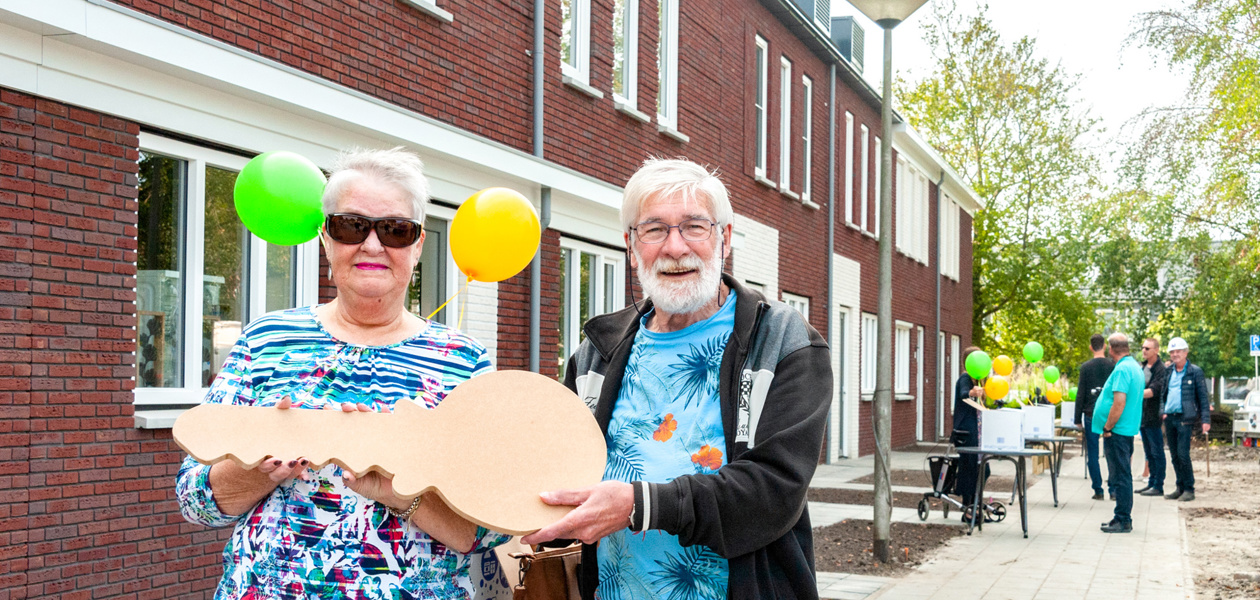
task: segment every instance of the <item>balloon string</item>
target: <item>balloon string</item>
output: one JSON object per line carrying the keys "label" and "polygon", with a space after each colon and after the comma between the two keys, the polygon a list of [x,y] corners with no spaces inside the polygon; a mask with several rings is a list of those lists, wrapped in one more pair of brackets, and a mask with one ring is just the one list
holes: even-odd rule
{"label": "balloon string", "polygon": [[[461,299],[458,319],[456,329],[462,330],[462,323],[467,306],[468,298],[466,293]],[[466,290],[473,279],[470,275],[465,283],[464,288]]]}
{"label": "balloon string", "polygon": [[[448,298],[438,307],[428,315],[427,320],[431,320],[454,299],[467,289],[469,284],[472,280],[472,278],[468,277],[463,287],[462,287]],[[460,319],[462,325],[462,311],[461,309]]]}

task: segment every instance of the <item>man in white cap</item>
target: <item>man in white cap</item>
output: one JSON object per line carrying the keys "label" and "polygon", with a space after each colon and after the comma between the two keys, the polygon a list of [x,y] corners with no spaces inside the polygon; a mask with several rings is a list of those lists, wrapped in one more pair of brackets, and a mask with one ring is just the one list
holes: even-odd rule
{"label": "man in white cap", "polygon": [[1167,373],[1167,384],[1161,394],[1164,431],[1176,476],[1176,489],[1164,497],[1171,500],[1192,501],[1195,497],[1194,486],[1195,482],[1190,456],[1190,442],[1197,425],[1201,425],[1202,432],[1206,435],[1210,429],[1211,406],[1205,377],[1201,368],[1187,361],[1189,346],[1183,338],[1175,337],[1169,343],[1168,350],[1174,366]]}

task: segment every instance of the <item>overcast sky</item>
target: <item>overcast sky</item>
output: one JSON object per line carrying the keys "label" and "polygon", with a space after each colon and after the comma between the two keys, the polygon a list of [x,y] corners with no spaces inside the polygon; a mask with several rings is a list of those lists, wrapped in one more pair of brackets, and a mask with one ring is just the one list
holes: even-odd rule
{"label": "overcast sky", "polygon": [[[1149,106],[1174,104],[1183,93],[1187,77],[1159,65],[1150,50],[1124,43],[1136,27],[1134,19],[1139,13],[1182,3],[1172,0],[1060,0],[1053,2],[1036,2],[1025,0],[994,0],[989,3],[988,16],[1007,44],[1025,35],[1036,38],[1039,55],[1053,61],[1060,61],[1066,72],[1080,75],[1077,97],[1092,107],[1091,113],[1102,119],[1107,134],[1096,142],[1103,145],[1116,136],[1123,124]],[[931,52],[922,39],[922,23],[931,16],[932,0],[894,30],[894,69],[901,76],[913,79],[930,73]],[[833,0],[832,9],[835,16],[858,15],[866,31],[865,77],[879,90],[882,76],[882,30],[857,12],[846,0]],[[970,15],[976,14],[980,0],[956,0],[961,13]]]}

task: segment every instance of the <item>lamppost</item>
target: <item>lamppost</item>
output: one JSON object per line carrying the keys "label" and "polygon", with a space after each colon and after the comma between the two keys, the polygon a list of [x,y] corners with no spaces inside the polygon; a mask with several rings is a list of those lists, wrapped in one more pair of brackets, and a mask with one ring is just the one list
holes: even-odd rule
{"label": "lamppost", "polygon": [[879,205],[879,262],[876,384],[874,400],[874,435],[876,444],[874,482],[875,491],[873,528],[875,560],[886,564],[891,558],[890,528],[892,504],[889,461],[891,436],[892,376],[892,258],[892,100],[892,30],[924,4],[927,0],[848,0],[860,11],[883,29],[883,88],[881,108],[882,130],[885,140],[881,147]]}

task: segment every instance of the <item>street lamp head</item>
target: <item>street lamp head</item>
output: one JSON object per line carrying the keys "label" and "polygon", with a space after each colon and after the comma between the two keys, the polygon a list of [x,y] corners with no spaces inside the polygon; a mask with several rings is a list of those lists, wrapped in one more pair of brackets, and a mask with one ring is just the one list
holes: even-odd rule
{"label": "street lamp head", "polygon": [[885,29],[891,29],[906,19],[928,0],[849,0],[851,4],[866,16]]}

